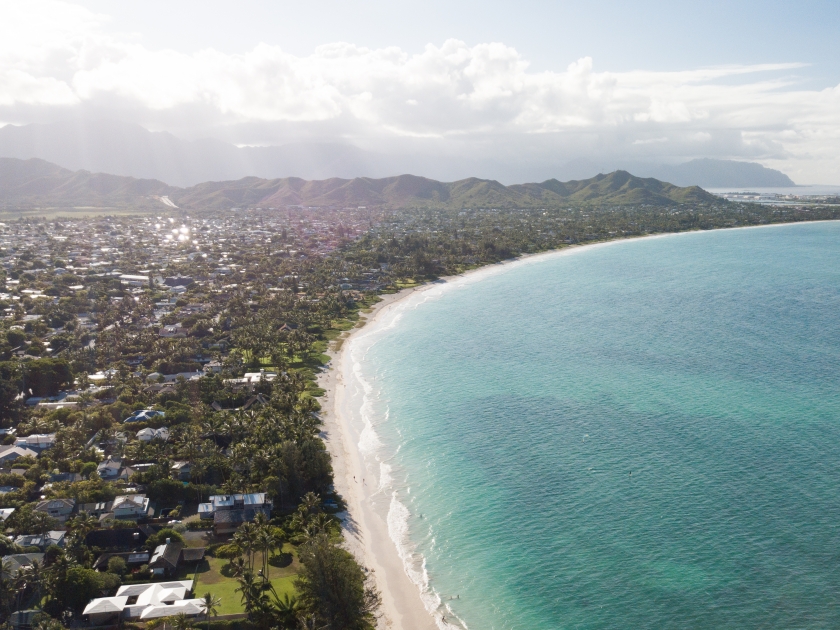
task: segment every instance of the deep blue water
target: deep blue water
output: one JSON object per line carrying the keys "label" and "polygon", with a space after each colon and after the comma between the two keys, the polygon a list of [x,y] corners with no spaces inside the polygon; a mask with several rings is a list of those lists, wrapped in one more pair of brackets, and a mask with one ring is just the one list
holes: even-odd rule
{"label": "deep blue water", "polygon": [[432,587],[467,626],[474,629],[641,628],[840,628],[840,222],[688,234],[617,243],[513,266],[481,280],[450,288],[420,304],[415,298],[394,327],[377,335],[362,368],[377,383],[376,426],[394,475],[398,499],[410,509],[410,538],[424,557]]}

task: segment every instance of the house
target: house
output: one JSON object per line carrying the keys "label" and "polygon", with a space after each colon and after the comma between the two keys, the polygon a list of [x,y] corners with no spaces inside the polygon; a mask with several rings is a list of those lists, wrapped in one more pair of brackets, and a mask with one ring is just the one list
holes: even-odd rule
{"label": "house", "polygon": [[164,338],[183,338],[187,337],[187,329],[183,327],[180,323],[164,326],[159,329],[159,337]]}
{"label": "house", "polygon": [[121,284],[128,286],[143,287],[149,286],[149,276],[137,275],[123,274],[119,276]]}
{"label": "house", "polygon": [[119,520],[137,520],[149,516],[149,499],[143,494],[117,496],[114,500],[111,509],[114,519]]}
{"label": "house", "polygon": [[18,437],[15,441],[15,446],[31,449],[39,453],[54,446],[56,433],[50,434],[34,434],[24,437]]}
{"label": "house", "polygon": [[7,579],[16,575],[21,570],[32,566],[33,562],[43,563],[44,553],[26,553],[22,554],[14,554],[2,557],[2,565],[3,577]]}
{"label": "house", "polygon": [[31,457],[36,458],[38,454],[37,452],[31,449],[14,445],[7,445],[5,446],[0,446],[0,464],[8,464],[22,457]]}
{"label": "house", "polygon": [[59,482],[76,482],[84,480],[80,473],[70,472],[59,472],[57,473],[49,473],[50,482],[54,483]]}
{"label": "house", "polygon": [[181,553],[182,545],[172,542],[167,538],[166,543],[156,547],[149,562],[149,568],[154,576],[163,577],[170,577],[176,574]]}
{"label": "house", "polygon": [[56,531],[47,532],[44,536],[39,534],[31,535],[22,535],[17,537],[13,543],[21,547],[36,547],[43,551],[53,545],[63,548],[65,544],[66,531]]}
{"label": "house", "polygon": [[122,464],[120,460],[114,460],[109,458],[101,462],[97,467],[97,472],[100,477],[105,480],[112,480],[117,479],[120,475],[120,471],[122,468]]}
{"label": "house", "polygon": [[11,515],[15,510],[15,508],[2,508],[0,511],[0,523],[5,522]]}
{"label": "house", "polygon": [[198,507],[198,513],[201,519],[213,519],[214,530],[217,535],[234,533],[243,522],[252,522],[259,513],[270,519],[272,504],[265,493],[250,493],[252,494],[212,495],[208,503],[201,503]]}
{"label": "house", "polygon": [[156,417],[164,417],[164,412],[162,411],[151,409],[145,409],[136,411],[122,421],[126,423],[144,421],[148,421]]}
{"label": "house", "polygon": [[158,429],[147,427],[137,432],[136,436],[140,441],[147,442],[157,439],[164,441],[168,440],[169,436],[169,431],[167,427],[162,427]]}
{"label": "house", "polygon": [[36,626],[36,622],[45,615],[41,609],[28,609],[13,612],[10,614],[9,621],[12,630],[31,630]]}
{"label": "house", "polygon": [[91,567],[98,571],[106,571],[107,569],[109,560],[114,557],[121,557],[129,568],[149,563],[151,555],[149,552],[141,551],[131,551],[129,552],[107,552],[100,555]]}
{"label": "house", "polygon": [[276,379],[277,374],[272,372],[266,372],[263,368],[258,372],[253,372],[245,373],[242,378],[233,378],[224,380],[224,384],[236,391],[240,391],[245,390],[252,391],[257,384],[263,380],[270,382]]}
{"label": "house", "polygon": [[222,363],[216,360],[208,362],[209,363],[205,364],[203,370],[206,375],[219,373],[222,371],[223,367]]}
{"label": "house", "polygon": [[169,287],[176,287],[178,286],[187,287],[191,285],[195,282],[192,277],[180,276],[172,276],[164,279],[164,284]]}
{"label": "house", "polygon": [[153,553],[149,562],[149,567],[152,571],[153,575],[157,576],[170,577],[176,575],[179,567],[184,564],[193,564],[203,560],[205,552],[205,548],[189,548],[178,542],[173,543],[169,538],[165,544],[157,546]]}
{"label": "house", "polygon": [[203,600],[192,598],[193,580],[125,585],[120,587],[115,597],[97,598],[91,601],[83,611],[90,625],[97,626],[115,623],[122,619],[145,621],[161,617],[168,617],[183,613],[188,616],[196,616],[204,613]]}
{"label": "house", "polygon": [[191,478],[191,466],[190,462],[186,461],[177,461],[172,464],[171,469],[177,478],[182,481],[189,481]]}
{"label": "house", "polygon": [[146,393],[156,394],[173,393],[176,391],[176,383],[156,383],[147,387],[142,390]]}
{"label": "house", "polygon": [[96,529],[89,532],[85,538],[85,545],[89,547],[110,550],[141,550],[146,541],[150,535],[154,534],[154,530],[146,526],[141,525],[135,528],[107,529]]}
{"label": "house", "polygon": [[62,523],[66,522],[73,512],[75,508],[76,502],[74,498],[63,498],[61,499],[55,499],[45,500],[38,502],[34,509],[37,511],[45,513]]}

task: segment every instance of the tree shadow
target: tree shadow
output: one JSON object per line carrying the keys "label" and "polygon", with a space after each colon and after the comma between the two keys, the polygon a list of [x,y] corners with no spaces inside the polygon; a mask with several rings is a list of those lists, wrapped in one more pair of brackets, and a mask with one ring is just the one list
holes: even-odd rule
{"label": "tree shadow", "polygon": [[269,558],[269,565],[273,567],[279,568],[283,568],[287,567],[291,565],[293,560],[293,554],[286,552],[275,554]]}

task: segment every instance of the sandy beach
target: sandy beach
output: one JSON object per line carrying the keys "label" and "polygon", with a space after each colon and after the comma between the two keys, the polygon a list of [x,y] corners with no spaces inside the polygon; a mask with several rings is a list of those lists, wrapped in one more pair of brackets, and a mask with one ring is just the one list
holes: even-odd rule
{"label": "sandy beach", "polygon": [[389,535],[387,519],[390,499],[378,491],[378,478],[370,475],[359,447],[361,429],[352,422],[359,410],[350,408],[351,401],[346,386],[352,378],[352,365],[347,351],[354,337],[399,301],[412,293],[415,289],[408,289],[395,294],[386,295],[373,307],[372,312],[363,315],[364,322],[346,335],[340,351],[330,351],[331,362],[328,370],[321,375],[319,382],[326,392],[321,400],[324,438],[332,458],[336,489],[348,504],[348,511],[344,521],[346,548],[353,553],[365,567],[373,572],[376,584],[382,596],[382,616],[379,627],[412,630],[428,630],[438,627],[424,606],[418,588],[407,575],[396,547]]}

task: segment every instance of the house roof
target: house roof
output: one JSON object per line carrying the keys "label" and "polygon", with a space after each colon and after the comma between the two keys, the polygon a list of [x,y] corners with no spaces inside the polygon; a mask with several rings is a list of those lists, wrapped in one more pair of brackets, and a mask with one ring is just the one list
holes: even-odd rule
{"label": "house roof", "polygon": [[112,506],[112,510],[123,509],[144,509],[146,501],[146,496],[141,494],[134,495],[122,495],[115,498]]}
{"label": "house roof", "polygon": [[150,568],[165,568],[176,569],[181,555],[182,545],[175,543],[170,543],[157,546],[149,563]]}
{"label": "house roof", "polygon": [[92,547],[98,547],[104,549],[132,549],[141,547],[148,538],[148,534],[144,530],[144,528],[127,528],[125,529],[100,529],[94,530],[88,533],[85,538],[85,545]]}
{"label": "house roof", "polygon": [[13,575],[23,568],[31,566],[34,561],[43,562],[44,554],[42,553],[27,553],[23,554],[14,554],[2,557],[2,564],[8,566],[9,573]]}
{"label": "house roof", "polygon": [[36,505],[35,509],[40,511],[51,510],[56,510],[67,509],[71,510],[74,508],[76,501],[72,498],[60,498],[58,499],[52,499],[41,501]]}
{"label": "house roof", "polygon": [[84,615],[92,614],[113,613],[119,613],[125,608],[128,598],[124,596],[117,596],[115,597],[97,598],[90,601],[83,611]]}
{"label": "house roof", "polygon": [[149,563],[150,555],[148,552],[117,552],[115,553],[102,553],[93,564],[93,568],[98,570],[106,568],[109,560],[114,557],[119,557],[124,559],[128,565]]}
{"label": "house roof", "polygon": [[204,614],[204,608],[201,599],[190,599],[173,602],[172,604],[157,605],[148,607],[140,614],[140,619],[144,620],[175,615],[182,613],[189,616]]}
{"label": "house roof", "polygon": [[258,507],[246,507],[245,509],[231,510],[225,510],[214,512],[214,524],[250,522],[254,520],[257,514],[263,514],[267,517],[271,516],[269,507],[260,506]]}
{"label": "house roof", "polygon": [[[6,459],[11,458],[15,459],[21,457],[37,457],[38,454],[35,450],[25,447],[13,445],[7,445],[3,446],[0,446],[0,459]],[[17,457],[12,457],[14,455]]]}
{"label": "house roof", "polygon": [[203,560],[205,553],[205,548],[190,548],[186,547],[181,550],[181,560],[186,563],[197,562]]}
{"label": "house roof", "polygon": [[181,587],[191,592],[193,585],[193,580],[181,580],[179,581],[123,585],[117,590],[117,596],[125,596],[129,597],[134,596],[140,596],[148,590],[154,587],[159,587],[162,589],[169,589]]}

